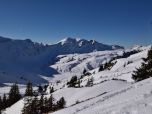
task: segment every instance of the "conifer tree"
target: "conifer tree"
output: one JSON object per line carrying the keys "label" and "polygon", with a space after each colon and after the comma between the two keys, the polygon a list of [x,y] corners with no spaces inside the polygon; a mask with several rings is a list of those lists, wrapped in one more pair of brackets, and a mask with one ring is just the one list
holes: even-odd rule
{"label": "conifer tree", "polygon": [[86,87],[90,87],[91,85],[90,80],[89,78],[86,84]]}
{"label": "conifer tree", "polygon": [[31,110],[32,106],[31,108],[32,100],[31,96],[33,96],[33,88],[32,83],[28,82],[27,85],[25,92],[24,102],[24,106],[22,110],[22,114],[32,114],[32,108]]}
{"label": "conifer tree", "polygon": [[83,74],[87,73],[86,72],[86,70],[84,68]]}
{"label": "conifer tree", "polygon": [[135,73],[131,75],[133,76],[132,77],[136,82],[146,79],[150,77],[152,77],[152,45],[149,51],[148,50],[148,54],[147,58],[143,58],[144,63],[143,61],[142,64],[140,68],[136,68],[136,71],[132,71]]}
{"label": "conifer tree", "polygon": [[2,100],[0,95],[0,114],[2,113]]}
{"label": "conifer tree", "polygon": [[24,99],[24,106],[22,110],[22,114],[32,114],[31,106],[32,100],[33,99],[29,96],[26,96]]}
{"label": "conifer tree", "polygon": [[7,99],[5,93],[4,93],[2,102],[3,106],[1,107],[6,108],[7,106]]}
{"label": "conifer tree", "polygon": [[43,91],[43,87],[40,85],[36,86],[38,87],[38,90],[41,94]]}
{"label": "conifer tree", "polygon": [[81,83],[79,78],[78,82],[78,86],[80,89],[80,83]]}
{"label": "conifer tree", "polygon": [[90,82],[91,86],[93,86],[94,77],[91,77]]}
{"label": "conifer tree", "polygon": [[32,83],[28,82],[27,85],[27,87],[25,91],[25,96],[33,96],[33,88]]}
{"label": "conifer tree", "polygon": [[101,65],[99,69],[99,73],[101,71],[103,71],[103,65]]}
{"label": "conifer tree", "polygon": [[39,102],[37,96],[38,95],[35,95],[33,100],[32,101],[30,105],[31,105],[30,108],[31,106],[31,110],[32,114],[39,114]]}
{"label": "conifer tree", "polygon": [[39,102],[39,107],[40,113],[43,113],[44,111],[44,95],[42,94],[40,99]]}
{"label": "conifer tree", "polygon": [[77,82],[77,76],[73,76],[70,81],[69,83],[70,85],[68,86],[72,87],[76,87],[75,86]]}
{"label": "conifer tree", "polygon": [[44,113],[47,113],[48,111],[48,106],[47,97],[45,97],[44,100]]}
{"label": "conifer tree", "polygon": [[10,90],[9,93],[8,102],[8,106],[10,106],[15,103],[19,100],[20,100],[21,97],[17,83],[16,83],[12,85]]}
{"label": "conifer tree", "polygon": [[104,66],[104,69],[106,69],[108,64],[107,61]]}
{"label": "conifer tree", "polygon": [[54,92],[54,88],[52,87],[50,87],[50,94]]}
{"label": "conifer tree", "polygon": [[47,88],[49,85],[45,84],[47,85],[44,85],[44,92],[46,92]]}
{"label": "conifer tree", "polygon": [[61,97],[59,101],[57,101],[57,106],[60,110],[61,109],[66,107],[66,102],[64,98],[65,97]]}
{"label": "conifer tree", "polygon": [[47,102],[48,108],[49,111],[53,111],[55,108],[55,104],[54,103],[55,99],[51,93],[49,100],[48,98]]}

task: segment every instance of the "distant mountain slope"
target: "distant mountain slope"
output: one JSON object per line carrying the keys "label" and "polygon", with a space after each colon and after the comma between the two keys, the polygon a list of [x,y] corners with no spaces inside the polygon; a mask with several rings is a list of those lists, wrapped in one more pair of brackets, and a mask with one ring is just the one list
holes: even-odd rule
{"label": "distant mountain slope", "polygon": [[[44,76],[51,77],[53,74],[57,74],[59,70],[55,69],[52,67],[50,67],[50,65],[54,65],[56,61],[56,57],[59,55],[71,54],[78,53],[80,54],[85,53],[89,53],[95,51],[115,50],[119,49],[124,51],[128,50],[123,47],[115,45],[107,45],[100,43],[96,42],[95,40],[91,40],[87,41],[88,40],[81,39],[75,38],[77,39],[68,38],[64,39],[59,42],[55,44],[50,45],[46,44],[47,45],[40,44],[36,42],[32,42],[30,39],[22,40],[15,40],[7,38],[1,37],[0,38],[0,78],[3,80],[0,80],[0,85],[4,83],[13,83],[17,81],[19,83],[28,83],[26,82],[30,80],[33,81],[33,84],[42,83],[46,83],[46,80],[41,77],[42,75]],[[88,64],[90,68],[94,68],[98,67],[101,61],[95,61],[98,62],[98,65],[90,66],[94,64]],[[76,72],[79,68],[75,70]],[[132,51],[133,49],[129,50]],[[65,68],[68,69],[70,68]],[[70,70],[65,70],[68,71]]]}
{"label": "distant mountain slope", "polygon": [[[89,53],[95,51],[100,51],[109,50],[120,49],[124,49],[124,47],[116,45],[107,45],[100,43],[96,42],[98,41],[93,40],[89,40],[89,41],[83,39],[75,38],[77,39],[68,38],[61,40],[61,41],[54,45],[55,48],[57,45],[59,49],[62,49],[58,51],[61,53],[59,54],[78,53]],[[53,47],[53,45],[51,45],[52,47]],[[62,52],[60,51],[62,50]]]}
{"label": "distant mountain slope", "polygon": [[[74,74],[78,76],[79,72],[83,67],[87,66],[88,62],[92,63],[97,66],[100,62],[104,64],[106,60],[107,61],[112,57],[123,54],[124,50],[102,51],[94,52],[86,54],[74,54],[60,55],[54,59],[58,60],[54,63],[56,64],[49,66],[60,71],[61,69],[61,74],[56,75],[55,79],[50,79],[49,86],[46,93],[49,93],[45,97],[50,98],[50,87],[53,87],[56,91],[52,93],[56,100],[58,100],[62,97],[64,97],[67,103],[67,108],[54,112],[52,114],[93,114],[97,113],[102,114],[129,114],[127,113],[136,114],[151,114],[152,108],[151,109],[152,99],[151,89],[152,83],[152,78],[147,79],[137,83],[130,83],[133,82],[131,75],[135,69],[141,66],[142,58],[147,57],[147,53],[151,46],[147,46],[144,51],[134,54],[125,58],[121,58],[111,61],[116,63],[110,70],[106,70],[99,72],[99,67],[90,71],[91,75],[82,77],[80,80],[80,84],[81,88],[68,87],[67,83]],[[6,114],[20,114],[23,107],[23,99],[18,102],[5,110]],[[66,72],[66,69],[75,62],[80,64],[73,68],[73,70]],[[89,87],[85,86],[90,78],[94,77],[93,86]],[[73,106],[71,105],[76,103],[76,101],[81,102]],[[59,83],[55,82],[58,77]],[[132,61],[130,64],[128,61]],[[125,63],[127,63],[124,67]]]}

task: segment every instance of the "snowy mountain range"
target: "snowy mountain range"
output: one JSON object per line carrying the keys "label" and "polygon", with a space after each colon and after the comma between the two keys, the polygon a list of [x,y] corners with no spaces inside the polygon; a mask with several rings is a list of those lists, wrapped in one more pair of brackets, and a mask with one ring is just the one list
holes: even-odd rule
{"label": "snowy mountain range", "polygon": [[[45,96],[49,98],[50,94],[49,92],[52,85],[56,91],[53,94],[56,100],[61,99],[59,98],[64,97],[67,102],[67,108],[55,112],[52,114],[129,114],[127,113],[136,114],[151,114],[152,110],[152,97],[151,92],[152,78],[136,83],[134,81],[131,77],[134,69],[141,66],[142,58],[147,57],[147,53],[151,46],[146,47],[135,45],[129,48],[124,47],[115,45],[107,45],[99,43],[94,40],[90,40],[66,38],[55,44],[48,45],[48,44],[45,45],[33,42],[29,39],[23,40],[13,40],[8,38],[0,37],[0,79],[0,83],[2,87],[0,89],[0,96],[2,96],[5,92],[7,96],[9,91],[11,83],[17,82],[20,88],[20,92],[23,96],[26,86],[25,84],[30,80],[34,86],[34,90],[38,91],[37,90],[36,84],[44,84],[49,83]],[[10,107],[6,109],[5,114],[20,114],[23,107],[24,101],[24,97],[22,99]],[[91,75],[84,76],[81,80],[80,88],[76,88],[68,87],[67,83],[71,78],[71,77],[76,75],[79,79],[83,74],[84,69]],[[99,68],[101,64],[105,65],[104,64],[110,61],[114,64],[109,69],[99,72]],[[92,76],[94,78],[93,87],[85,87],[87,82]],[[79,103],[75,105],[76,101],[79,101]],[[60,81],[59,84],[55,82]]]}
{"label": "snowy mountain range", "polygon": [[[55,64],[54,63],[57,61],[58,58],[55,58],[59,55],[71,54],[78,53],[80,54],[85,53],[89,53],[95,51],[102,51],[109,50],[124,49],[124,47],[113,45],[111,46],[96,42],[95,40],[91,40],[89,41],[82,39],[77,39],[67,38],[55,44],[49,45],[47,44],[45,45],[34,42],[33,43],[30,39],[22,40],[15,40],[7,38],[1,37],[0,38],[0,54],[1,52],[0,59],[0,74],[2,80],[0,80],[0,85],[2,85],[5,83],[11,83],[15,82],[22,83],[27,83],[27,80],[33,80],[34,78],[34,84],[45,82],[46,84],[46,80],[40,77],[42,76],[39,75],[44,75],[48,77],[52,77],[52,73],[57,73],[57,71],[48,66]],[[95,68],[99,66],[100,62],[99,62],[97,66],[91,66],[89,67]],[[43,69],[44,70],[46,71],[44,73]]]}

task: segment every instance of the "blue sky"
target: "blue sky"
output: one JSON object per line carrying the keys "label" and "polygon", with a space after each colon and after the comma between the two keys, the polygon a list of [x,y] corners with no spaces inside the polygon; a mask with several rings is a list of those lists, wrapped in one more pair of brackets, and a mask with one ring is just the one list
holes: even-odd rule
{"label": "blue sky", "polygon": [[51,44],[55,43],[65,38],[69,37],[76,38],[80,38],[88,40],[94,39],[99,42],[106,44],[111,45],[115,44],[128,47],[136,44],[139,45],[148,45],[152,44],[152,28],[151,24],[152,20],[152,0],[0,0],[0,36],[6,37],[14,39],[25,39],[29,38],[33,41]]}

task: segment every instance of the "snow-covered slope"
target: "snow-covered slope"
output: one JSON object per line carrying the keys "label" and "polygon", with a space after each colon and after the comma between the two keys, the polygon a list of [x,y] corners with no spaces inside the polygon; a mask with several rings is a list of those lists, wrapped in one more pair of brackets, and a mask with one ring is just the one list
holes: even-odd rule
{"label": "snow-covered slope", "polygon": [[[76,105],[68,108],[63,109],[59,111],[50,114],[151,114],[152,110],[152,87],[151,89],[152,83],[152,78],[150,78],[143,81],[130,85],[123,86],[125,85],[123,84],[122,84],[117,88],[116,92],[115,90],[106,94],[103,95],[90,100]],[[114,85],[108,85],[111,87]],[[97,90],[100,91],[102,91],[102,87],[101,90]],[[122,87],[121,90],[119,87]],[[91,92],[90,93],[91,95]]]}
{"label": "snow-covered slope", "polygon": [[[150,47],[151,46],[144,47],[144,51],[131,55],[125,58],[118,58],[125,54],[131,53],[134,49],[121,49],[117,50],[101,51],[89,53],[81,54],[63,54],[56,57],[51,60],[55,63],[42,68],[43,72],[48,72],[49,68],[54,69],[57,73],[51,75],[55,78],[46,77],[45,75],[41,75],[40,77],[50,82],[49,86],[47,90],[48,95],[45,96],[50,97],[49,91],[50,86],[53,86],[56,91],[53,94],[56,100],[57,100],[63,96],[67,102],[67,108],[53,113],[56,114],[71,114],[69,113],[77,114],[75,113],[86,114],[126,114],[130,113],[133,114],[143,114],[146,109],[146,114],[150,114],[152,110],[151,106],[152,102],[151,88],[152,84],[152,78],[133,84],[132,85],[133,80],[131,79],[131,75],[135,69],[135,67],[140,67],[143,57],[147,57],[147,52]],[[92,74],[90,76],[86,76],[81,79],[81,85],[80,83],[81,88],[68,88],[66,84],[68,80],[70,80],[72,76],[77,75],[78,77],[83,73],[84,68]],[[18,102],[9,108],[4,111],[8,114],[20,114],[23,106],[23,99]],[[99,66],[114,57],[119,57],[111,62],[117,63],[109,70],[98,72]],[[94,78],[94,85],[91,87],[85,87],[87,80],[92,77]],[[70,105],[75,104],[76,100],[80,101],[86,101],[70,107]],[[130,64],[123,65],[129,61],[133,61]],[[60,83],[56,83],[57,80],[60,80]],[[119,80],[113,80],[113,78],[117,78]],[[64,44],[66,40],[63,40],[62,43]],[[126,80],[125,82],[121,79]]]}
{"label": "snow-covered slope", "polygon": [[[91,40],[89,41],[82,39],[77,39],[67,38],[55,44],[49,45],[45,45],[34,42],[33,43],[30,39],[22,40],[13,40],[8,38],[0,37],[0,54],[1,52],[0,59],[0,78],[3,80],[0,80],[0,84],[2,87],[4,83],[10,83],[19,82],[17,83],[23,84],[27,83],[28,80],[32,81],[34,85],[38,84],[39,83],[45,83],[48,81],[40,76],[52,77],[53,74],[58,74],[58,70],[55,69],[51,67],[48,66],[53,65],[54,65],[57,60],[55,59],[58,55],[79,53],[80,54],[85,53],[89,53],[95,51],[113,50],[120,49],[124,49],[124,47],[118,46],[111,46],[96,42],[95,40]],[[93,66],[93,68],[97,67],[98,66]],[[90,68],[92,67],[91,65]]]}

